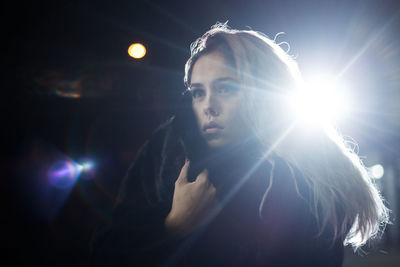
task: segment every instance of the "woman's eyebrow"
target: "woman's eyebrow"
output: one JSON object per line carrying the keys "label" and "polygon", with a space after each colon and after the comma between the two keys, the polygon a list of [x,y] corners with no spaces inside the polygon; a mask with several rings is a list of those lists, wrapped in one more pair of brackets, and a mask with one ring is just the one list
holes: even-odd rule
{"label": "woman's eyebrow", "polygon": [[[228,81],[234,82],[238,82],[238,80],[232,77],[220,77],[222,78],[218,78],[211,82],[214,84],[216,84]],[[201,83],[193,83],[191,84],[190,84],[189,88],[199,87],[203,87],[203,84]]]}
{"label": "woman's eyebrow", "polygon": [[204,85],[201,83],[193,83],[191,84],[190,84],[189,88],[196,87],[201,87]]}
{"label": "woman's eyebrow", "polygon": [[231,82],[236,83],[240,82],[236,79],[232,77],[221,77],[223,78],[219,78],[217,79],[212,82],[214,85],[217,84],[225,82]]}

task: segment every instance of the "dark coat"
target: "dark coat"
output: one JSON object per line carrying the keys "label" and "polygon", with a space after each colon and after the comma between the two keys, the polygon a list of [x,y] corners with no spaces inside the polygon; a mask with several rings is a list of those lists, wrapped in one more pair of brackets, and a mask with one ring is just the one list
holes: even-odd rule
{"label": "dark coat", "polygon": [[[199,160],[194,157],[188,177],[194,179],[199,171],[206,167],[209,171],[209,178],[217,190],[217,196],[223,207],[222,211],[207,225],[183,240],[172,240],[165,235],[164,221],[171,208],[175,182],[188,154],[188,150],[175,122],[171,120],[153,134],[151,138],[144,144],[122,183],[117,201],[114,208],[112,224],[107,226],[96,234],[93,242],[92,265],[97,266],[325,266],[341,266],[343,259],[343,244],[341,240],[332,241],[332,234],[328,226],[319,236],[317,221],[311,211],[311,195],[300,172],[280,157],[273,156],[274,167],[260,156],[258,143],[250,139],[243,144],[228,149],[210,158]],[[271,181],[270,193],[264,196]]]}

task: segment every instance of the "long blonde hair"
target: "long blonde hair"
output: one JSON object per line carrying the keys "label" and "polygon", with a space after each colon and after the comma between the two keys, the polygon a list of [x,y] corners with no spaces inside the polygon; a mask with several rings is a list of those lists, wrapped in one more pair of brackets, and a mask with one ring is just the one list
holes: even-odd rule
{"label": "long blonde hair", "polygon": [[[329,225],[333,228],[334,239],[341,238],[345,245],[350,244],[356,249],[362,246],[371,238],[377,236],[388,222],[388,211],[378,191],[372,182],[360,159],[333,127],[327,126],[307,132],[302,127],[291,115],[286,96],[303,84],[302,77],[295,61],[273,40],[261,33],[251,30],[238,30],[230,29],[226,23],[218,23],[191,45],[191,56],[185,67],[185,84],[189,87],[192,67],[198,58],[203,54],[218,48],[224,54],[232,58],[241,82],[246,91],[242,114],[255,135],[268,148],[285,159],[302,173],[312,194],[313,202],[312,210],[320,223],[321,231]],[[218,43],[223,45],[218,47]]]}

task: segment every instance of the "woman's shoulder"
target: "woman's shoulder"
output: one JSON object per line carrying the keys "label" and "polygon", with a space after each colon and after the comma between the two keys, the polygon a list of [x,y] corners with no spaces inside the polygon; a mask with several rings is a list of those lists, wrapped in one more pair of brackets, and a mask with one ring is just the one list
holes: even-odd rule
{"label": "woman's shoulder", "polygon": [[308,231],[315,231],[317,227],[315,217],[312,211],[314,205],[312,195],[313,197],[312,191],[307,183],[305,178],[299,170],[295,166],[285,159],[281,157],[274,157],[270,177],[269,185],[263,196],[260,206],[260,215],[262,219],[270,225],[276,224],[277,229],[284,227],[293,231],[296,229],[308,229]]}
{"label": "woman's shoulder", "polygon": [[284,158],[276,155],[273,159],[273,182],[276,187],[283,190],[292,192],[296,199],[301,198],[310,205],[312,192],[311,187],[308,181],[306,176],[293,164],[288,160]]}
{"label": "woman's shoulder", "polygon": [[[312,188],[308,182],[306,176],[293,164],[289,161],[281,157],[275,157],[273,167],[272,184],[268,193],[265,195],[260,207],[261,217],[265,225],[268,226],[268,233],[272,235],[275,239],[275,248],[283,248],[289,252],[296,253],[301,260],[317,263],[311,266],[339,266],[343,259],[343,245],[340,239],[334,241],[333,233],[328,228],[321,232],[318,216],[315,212],[315,205]],[[333,260],[328,264],[327,260]]]}

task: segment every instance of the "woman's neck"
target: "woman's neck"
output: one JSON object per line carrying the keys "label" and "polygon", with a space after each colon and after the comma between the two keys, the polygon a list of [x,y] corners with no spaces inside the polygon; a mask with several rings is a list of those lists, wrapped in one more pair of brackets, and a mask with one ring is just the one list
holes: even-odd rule
{"label": "woman's neck", "polygon": [[216,148],[212,148],[208,147],[205,152],[205,157],[213,161],[216,160],[229,161],[236,158],[244,160],[247,157],[258,157],[262,155],[262,146],[258,139],[254,136],[249,136],[241,141],[224,147]]}

